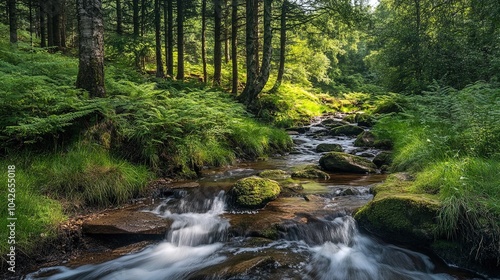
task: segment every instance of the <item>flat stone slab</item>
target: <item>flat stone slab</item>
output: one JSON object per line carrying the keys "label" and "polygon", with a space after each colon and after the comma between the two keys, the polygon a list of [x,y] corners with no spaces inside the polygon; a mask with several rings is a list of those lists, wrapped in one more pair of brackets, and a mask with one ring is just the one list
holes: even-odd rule
{"label": "flat stone slab", "polygon": [[83,233],[88,234],[102,234],[106,235],[121,234],[146,235],[165,235],[169,229],[173,221],[158,216],[152,213],[146,212],[142,212],[136,207],[128,207],[128,208],[113,210],[102,213],[94,219],[88,220],[83,223],[82,228]]}

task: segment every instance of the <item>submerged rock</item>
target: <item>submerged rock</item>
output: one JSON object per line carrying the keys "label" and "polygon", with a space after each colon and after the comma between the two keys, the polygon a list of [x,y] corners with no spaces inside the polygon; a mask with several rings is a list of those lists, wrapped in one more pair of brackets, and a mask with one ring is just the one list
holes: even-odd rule
{"label": "submerged rock", "polygon": [[234,205],[242,208],[255,209],[261,208],[269,202],[277,198],[281,190],[279,184],[275,181],[269,179],[253,176],[238,180],[235,184],[230,190],[230,194],[233,198]]}
{"label": "submerged rock", "polygon": [[331,152],[322,156],[319,162],[323,170],[334,172],[364,173],[372,173],[376,172],[376,165],[370,161],[362,157],[340,152]]}
{"label": "submerged rock", "polygon": [[292,177],[295,178],[318,179],[322,179],[326,180],[330,178],[329,174],[323,171],[318,169],[316,166],[312,165],[308,166],[301,170],[298,170],[292,173]]}
{"label": "submerged rock", "polygon": [[336,152],[342,152],[342,146],[338,144],[334,144],[322,143],[318,145],[315,150],[319,153],[326,152],[331,152],[335,151]]}
{"label": "submerged rock", "polygon": [[335,127],[330,130],[330,134],[334,136],[342,135],[349,136],[354,136],[358,135],[364,131],[364,129],[360,127],[353,125],[342,125],[344,126]]}
{"label": "submerged rock", "polygon": [[283,170],[275,169],[271,169],[273,170],[265,170],[261,172],[258,174],[260,177],[269,179],[278,180],[286,179],[291,177],[289,173]]}

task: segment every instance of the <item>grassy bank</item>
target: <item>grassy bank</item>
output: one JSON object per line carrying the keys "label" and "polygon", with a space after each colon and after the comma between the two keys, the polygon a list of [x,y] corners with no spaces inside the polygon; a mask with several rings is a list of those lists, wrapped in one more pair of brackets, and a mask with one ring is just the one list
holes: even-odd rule
{"label": "grassy bank", "polygon": [[375,132],[379,137],[391,139],[394,143],[394,158],[392,167],[393,171],[409,171],[415,174],[415,180],[410,188],[411,192],[437,195],[442,204],[438,217],[440,233],[450,238],[464,242],[478,259],[484,255],[500,251],[500,175],[498,171],[500,167],[500,89],[497,84],[477,83],[460,90],[435,86],[428,92],[421,96],[406,97],[405,110],[401,113],[384,118],[376,125]]}

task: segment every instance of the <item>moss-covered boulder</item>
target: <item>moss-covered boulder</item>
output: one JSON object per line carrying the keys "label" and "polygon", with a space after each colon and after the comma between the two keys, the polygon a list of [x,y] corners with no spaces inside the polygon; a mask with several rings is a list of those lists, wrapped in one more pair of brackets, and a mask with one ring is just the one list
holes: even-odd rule
{"label": "moss-covered boulder", "polygon": [[321,143],[316,147],[315,151],[319,153],[328,152],[342,152],[343,150],[341,145],[337,144]]}
{"label": "moss-covered boulder", "polygon": [[361,173],[372,173],[376,172],[376,167],[374,163],[367,159],[361,157],[340,152],[331,152],[326,154],[321,157],[319,162],[322,169],[327,171],[336,172]]}
{"label": "moss-covered boulder", "polygon": [[392,163],[392,152],[388,151],[383,151],[378,154],[377,154],[373,160],[373,162],[376,166],[380,168],[385,165],[388,166]]}
{"label": "moss-covered boulder", "polygon": [[390,176],[384,184],[379,185],[373,189],[375,195],[372,201],[357,211],[355,218],[360,226],[370,232],[386,240],[393,242],[406,243],[419,246],[431,244],[435,236],[437,228],[437,223],[436,218],[440,208],[440,204],[436,196],[425,194],[416,194],[409,191],[410,182],[402,180],[402,176]]}
{"label": "moss-covered boulder", "polygon": [[238,180],[234,185],[229,192],[232,198],[233,202],[237,207],[251,209],[256,209],[264,207],[268,202],[277,198],[281,190],[279,185],[277,182],[270,179],[253,176]]}
{"label": "moss-covered boulder", "polygon": [[364,129],[360,127],[353,125],[342,125],[344,126],[335,127],[330,130],[330,134],[334,136],[344,135],[347,136],[354,136],[358,135],[364,131]]}
{"label": "moss-covered boulder", "polygon": [[258,175],[263,178],[266,178],[276,180],[283,180],[291,177],[291,175],[287,172],[283,170],[275,169],[271,169],[273,170],[265,170],[259,173]]}
{"label": "moss-covered boulder", "polygon": [[326,180],[330,178],[329,174],[323,171],[318,169],[316,166],[312,165],[304,168],[300,170],[298,170],[292,173],[292,177],[295,178],[317,179],[322,179]]}
{"label": "moss-covered boulder", "polygon": [[372,115],[361,113],[356,114],[355,120],[359,127],[360,126],[370,127],[374,125],[375,121],[374,117]]}
{"label": "moss-covered boulder", "polygon": [[391,149],[392,147],[392,143],[390,140],[386,139],[377,139],[377,138],[372,132],[368,131],[364,131],[358,135],[354,143],[354,146],[359,147],[372,147],[384,149]]}

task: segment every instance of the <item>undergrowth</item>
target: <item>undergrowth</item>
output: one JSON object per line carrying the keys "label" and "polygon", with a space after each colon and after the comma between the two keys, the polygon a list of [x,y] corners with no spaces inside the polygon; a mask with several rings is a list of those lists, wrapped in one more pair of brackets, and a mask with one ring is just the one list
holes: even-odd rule
{"label": "undergrowth", "polygon": [[381,138],[390,138],[394,143],[394,156],[392,168],[395,171],[410,171],[416,173],[416,179],[412,188],[413,192],[437,194],[441,198],[442,206],[438,217],[441,233],[451,238],[459,239],[468,244],[475,258],[481,258],[487,254],[494,254],[500,250],[500,166],[500,89],[497,85],[479,82],[460,90],[434,85],[431,90],[420,96],[406,97],[406,104],[404,112],[391,115],[379,121],[375,128],[375,133]]}

